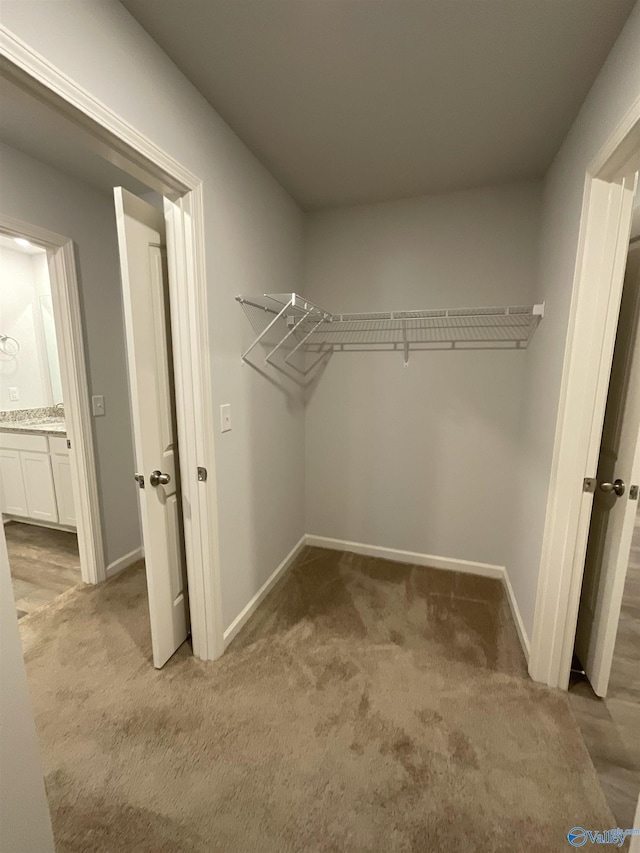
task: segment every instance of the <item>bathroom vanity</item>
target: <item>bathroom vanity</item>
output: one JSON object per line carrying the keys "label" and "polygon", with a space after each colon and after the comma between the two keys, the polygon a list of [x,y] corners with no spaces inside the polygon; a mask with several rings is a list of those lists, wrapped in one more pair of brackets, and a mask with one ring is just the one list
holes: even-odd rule
{"label": "bathroom vanity", "polygon": [[7,420],[0,418],[0,509],[3,515],[20,520],[29,520],[52,527],[76,528],[70,463],[65,421],[59,414],[38,412],[17,420]]}

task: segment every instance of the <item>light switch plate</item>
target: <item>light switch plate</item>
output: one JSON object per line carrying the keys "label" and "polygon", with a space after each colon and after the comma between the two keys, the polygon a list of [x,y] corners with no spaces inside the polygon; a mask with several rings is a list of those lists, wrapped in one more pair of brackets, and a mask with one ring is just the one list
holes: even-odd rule
{"label": "light switch plate", "polygon": [[103,395],[96,395],[92,397],[92,412],[95,417],[104,416],[105,414],[105,401]]}
{"label": "light switch plate", "polygon": [[231,430],[231,417],[230,404],[224,404],[220,406],[221,426],[221,433],[227,432]]}
{"label": "light switch plate", "polygon": [[20,396],[18,387],[10,387],[9,390],[9,397],[11,401],[18,401],[20,398]]}

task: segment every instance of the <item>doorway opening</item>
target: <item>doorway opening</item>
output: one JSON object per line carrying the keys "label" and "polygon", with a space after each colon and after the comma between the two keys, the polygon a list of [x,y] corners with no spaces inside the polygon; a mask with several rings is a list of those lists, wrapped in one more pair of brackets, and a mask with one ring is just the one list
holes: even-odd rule
{"label": "doorway opening", "polygon": [[[223,651],[220,609],[212,419],[208,357],[208,327],[202,246],[202,194],[199,180],[108,111],[87,100],[81,90],[66,82],[65,98],[60,97],[56,70],[40,67],[37,58],[20,56],[17,65],[3,58],[2,65],[8,79],[3,82],[3,92],[11,88],[11,96],[27,101],[29,109],[48,112],[67,141],[74,139],[73,150],[83,149],[80,169],[99,162],[107,169],[118,170],[124,179],[110,185],[143,186],[160,210],[166,232],[166,270],[169,286],[167,313],[171,318],[175,389],[174,421],[181,449],[179,468],[171,482],[179,485],[182,501],[176,500],[185,537],[174,542],[173,552],[182,556],[189,582],[188,610],[182,620],[191,626],[193,653],[204,659],[214,659]],[[86,579],[96,584],[112,573],[112,561],[104,558],[105,547],[94,549],[94,576]],[[91,435],[94,402],[88,394],[84,395],[79,418],[84,419],[77,432]],[[141,473],[132,465],[128,476],[135,490],[134,473],[143,475],[148,485],[155,469],[166,474],[160,461]],[[97,491],[88,490],[96,508],[97,524],[87,526],[98,535],[103,526]],[[74,246],[69,242],[65,252],[56,251],[56,261],[74,264]],[[173,573],[168,582],[174,592],[176,578],[186,572]],[[162,621],[164,630],[174,622],[166,618]],[[188,602],[183,594],[183,611]]]}
{"label": "doorway opening", "polygon": [[569,692],[570,702],[599,775],[602,786],[619,825],[632,826],[640,787],[640,755],[636,735],[640,727],[640,513],[637,506],[640,477],[640,210],[636,198],[601,442],[596,477],[588,480],[587,487],[594,491]]}
{"label": "doorway opening", "polygon": [[593,498],[590,482],[597,482],[596,474],[628,251],[634,201],[640,167],[640,101],[636,101],[590,164],[586,174],[571,307],[543,540],[529,666],[529,672],[534,680],[567,690],[570,678]]}
{"label": "doorway opening", "polygon": [[25,234],[10,236],[0,233],[0,314],[3,324],[0,334],[0,507],[8,550],[14,596],[19,619],[54,600],[57,596],[81,582],[81,558],[78,544],[76,507],[70,457],[70,440],[67,436],[61,371],[46,249],[30,241]]}
{"label": "doorway opening", "polygon": [[[640,232],[636,236],[632,231],[627,262],[596,477],[585,485],[593,490],[593,500],[574,652],[597,696],[607,695],[637,513],[640,475],[640,337],[638,330],[640,315]],[[640,671],[640,647],[638,653],[638,671]]]}
{"label": "doorway opening", "polygon": [[[133,458],[127,459],[127,446],[120,446],[107,462],[122,469],[117,494],[99,469],[96,451],[105,453],[100,431],[78,413],[90,403],[93,422],[106,415],[106,404],[116,405],[115,395],[90,394],[83,342],[93,359],[113,358],[114,353],[103,353],[87,332],[84,319],[95,296],[89,289],[82,294],[79,275],[57,276],[54,252],[37,243],[45,238],[37,229],[3,217],[2,223],[8,231],[1,246],[3,329],[0,422],[0,496],[18,616],[22,618],[80,582],[97,583],[141,560],[140,514],[142,518],[143,542],[147,541],[147,571],[154,665],[161,667],[188,636],[188,618],[181,497],[176,444],[176,421],[165,230],[163,213],[120,187],[116,191],[119,246],[114,239],[110,286],[119,304],[124,301],[129,353],[129,388],[126,421],[133,422],[139,470],[168,465],[168,445],[172,447],[170,474],[158,473],[170,486],[136,473],[139,491],[133,481]],[[105,565],[102,545],[104,529],[101,518],[109,520],[113,502],[124,503],[128,495],[134,494],[129,534],[135,536],[135,547]],[[139,218],[153,222],[152,245],[138,245]],[[169,435],[150,449],[149,436],[157,425],[170,427]],[[149,499],[154,492],[162,512],[149,521]],[[77,310],[64,322],[62,305],[75,302]],[[109,330],[109,341],[118,341],[118,316]],[[88,246],[77,245],[80,274]],[[79,346],[58,349],[58,339],[77,342]],[[57,334],[54,313],[61,318],[62,333]],[[148,397],[152,388],[162,390],[161,396]],[[93,214],[89,203],[82,210],[87,217]],[[126,290],[121,294],[118,267]],[[137,251],[143,263],[134,269]],[[120,379],[127,393],[124,369]],[[141,491],[146,479],[150,492]],[[5,150],[5,161],[15,156]],[[33,159],[33,170],[43,167]],[[67,401],[68,426],[63,401]],[[127,534],[120,528],[119,540]]]}
{"label": "doorway opening", "polygon": [[[154,665],[161,667],[188,636],[188,618],[180,480],[177,462],[175,405],[165,229],[163,213],[122,188],[116,189],[117,229],[113,198],[82,197],[77,179],[55,174],[63,202],[76,203],[93,228],[99,224],[98,214],[107,208],[112,240],[102,259],[111,268],[103,283],[111,291],[110,302],[118,306],[101,344],[90,324],[96,296],[89,283],[82,288],[83,273],[89,278],[95,250],[79,233],[79,245],[3,215],[0,224],[5,230],[2,258],[3,372],[0,383],[0,498],[19,618],[37,610],[80,582],[98,583],[141,561],[147,541],[147,572]],[[130,431],[133,422],[139,469],[167,467],[167,446],[157,444],[149,450],[149,436],[156,425],[171,426],[172,463],[167,486],[141,474],[135,476]],[[50,189],[51,170],[40,160],[29,158],[29,168],[40,180],[43,197]],[[114,374],[109,394],[96,394],[96,361]],[[153,246],[137,244],[140,212],[154,223]],[[68,264],[62,275],[56,265],[56,243],[77,259],[78,269]],[[147,495],[155,492],[164,511],[149,523]],[[99,420],[109,414],[106,407],[126,409],[103,421],[116,440],[111,447]],[[3,161],[6,168],[24,154],[4,148]],[[17,191],[32,195],[34,187],[17,181]],[[173,593],[171,603],[158,598],[158,589]],[[148,397],[151,388],[162,389],[162,400]],[[125,507],[129,519],[115,515],[115,505]],[[140,413],[150,413],[144,429],[140,429]],[[111,560],[116,532],[118,559]],[[128,218],[125,222],[122,200],[126,196]],[[137,251],[144,263],[133,269]],[[125,354],[125,324],[127,328],[129,359]],[[93,361],[93,375],[89,375],[87,357]],[[117,475],[104,473],[105,462]],[[108,231],[98,237],[109,244]],[[114,532],[113,516],[121,520]]]}

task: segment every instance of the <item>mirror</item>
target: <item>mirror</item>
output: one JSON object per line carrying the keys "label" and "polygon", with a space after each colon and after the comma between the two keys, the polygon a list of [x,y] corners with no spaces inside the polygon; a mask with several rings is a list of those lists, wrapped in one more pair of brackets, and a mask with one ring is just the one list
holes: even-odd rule
{"label": "mirror", "polygon": [[4,341],[0,354],[0,412],[48,408],[63,402],[59,361],[46,251],[25,241],[21,242],[0,234],[0,336]]}

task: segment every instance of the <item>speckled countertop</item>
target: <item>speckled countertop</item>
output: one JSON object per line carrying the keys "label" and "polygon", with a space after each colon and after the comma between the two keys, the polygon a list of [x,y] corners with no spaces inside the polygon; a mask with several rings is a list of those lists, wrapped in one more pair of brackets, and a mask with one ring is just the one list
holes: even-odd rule
{"label": "speckled countertop", "polygon": [[63,412],[58,411],[54,408],[41,408],[43,409],[21,410],[0,412],[0,432],[15,432],[42,435],[66,436],[66,424]]}
{"label": "speckled countertop", "polygon": [[64,420],[58,419],[54,420],[44,419],[40,418],[32,421],[25,420],[17,422],[10,422],[0,421],[0,432],[14,432],[44,435],[51,435],[66,436],[66,424]]}

